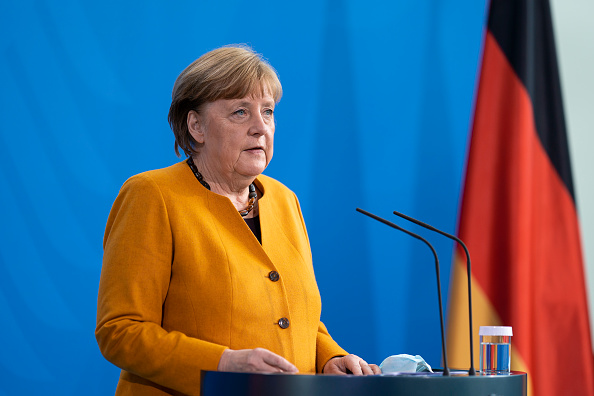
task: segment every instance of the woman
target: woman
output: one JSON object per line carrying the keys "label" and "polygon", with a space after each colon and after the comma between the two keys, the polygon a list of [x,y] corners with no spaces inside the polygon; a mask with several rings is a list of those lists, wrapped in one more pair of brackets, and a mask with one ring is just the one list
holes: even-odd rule
{"label": "woman", "polygon": [[123,186],[109,214],[104,241],[104,258],[99,291],[96,335],[101,351],[107,359],[122,369],[116,395],[200,394],[200,370],[306,373],[359,374],[379,374],[379,368],[347,353],[333,341],[320,319],[321,301],[313,270],[309,243],[297,197],[282,184],[262,174],[273,156],[274,108],[283,92],[275,71],[252,50],[244,47],[223,47],[203,55],[182,72],[174,85],[169,120],[175,136],[175,151],[183,150],[189,159],[166,168],[143,173],[130,178]]}

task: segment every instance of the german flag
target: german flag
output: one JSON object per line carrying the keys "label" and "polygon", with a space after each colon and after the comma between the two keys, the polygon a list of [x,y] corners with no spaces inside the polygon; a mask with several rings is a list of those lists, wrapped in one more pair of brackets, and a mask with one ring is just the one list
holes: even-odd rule
{"label": "german flag", "polygon": [[[461,207],[458,236],[468,245],[472,258],[473,308],[475,341],[479,325],[505,325],[513,327],[511,369],[528,372],[528,393],[537,396],[594,395],[594,368],[580,236],[571,171],[549,2],[545,0],[492,0],[490,7]],[[451,367],[464,368],[469,366],[466,272],[463,252],[459,251],[453,269],[448,322],[448,346]],[[478,348],[475,344],[475,361],[478,366]]]}

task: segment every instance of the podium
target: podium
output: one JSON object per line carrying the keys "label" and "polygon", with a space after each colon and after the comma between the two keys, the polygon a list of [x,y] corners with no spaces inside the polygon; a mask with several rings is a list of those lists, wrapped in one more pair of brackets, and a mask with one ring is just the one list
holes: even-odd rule
{"label": "podium", "polygon": [[483,375],[469,376],[464,372],[453,371],[451,376],[445,378],[441,372],[433,373],[415,373],[407,375],[394,375],[354,376],[299,374],[261,374],[202,371],[201,396],[275,396],[279,395],[290,396],[373,396],[381,395],[401,396],[527,396],[527,373],[513,371],[508,375]]}

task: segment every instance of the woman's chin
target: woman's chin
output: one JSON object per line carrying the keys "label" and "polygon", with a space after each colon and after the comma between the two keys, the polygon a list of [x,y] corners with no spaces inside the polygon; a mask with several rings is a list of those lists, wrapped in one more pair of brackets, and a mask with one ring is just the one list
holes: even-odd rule
{"label": "woman's chin", "polygon": [[253,163],[245,164],[239,164],[235,167],[235,171],[239,174],[244,175],[242,176],[256,177],[263,173],[266,168],[268,164],[264,161],[258,161]]}
{"label": "woman's chin", "polygon": [[266,167],[257,167],[259,168],[240,169],[236,169],[236,172],[241,175],[247,177],[251,177],[255,178],[264,172],[265,168]]}

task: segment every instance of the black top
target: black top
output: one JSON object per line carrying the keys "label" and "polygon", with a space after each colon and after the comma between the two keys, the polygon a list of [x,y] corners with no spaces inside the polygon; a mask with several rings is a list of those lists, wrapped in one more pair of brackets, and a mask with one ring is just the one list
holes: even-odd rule
{"label": "black top", "polygon": [[261,229],[260,227],[259,216],[256,216],[252,218],[244,218],[244,220],[249,227],[260,243],[261,244],[262,243],[261,238]]}

